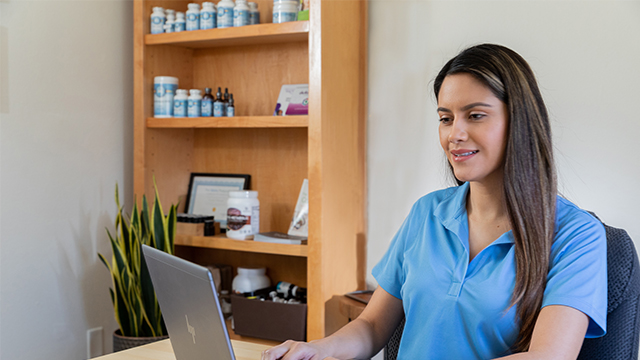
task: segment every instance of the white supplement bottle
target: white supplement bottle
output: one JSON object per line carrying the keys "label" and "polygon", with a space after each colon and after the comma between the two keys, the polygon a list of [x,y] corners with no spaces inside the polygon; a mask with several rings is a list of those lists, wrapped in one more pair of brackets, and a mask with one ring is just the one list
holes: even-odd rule
{"label": "white supplement bottle", "polygon": [[224,28],[233,27],[233,15],[235,4],[232,0],[221,0],[217,6],[217,28]]}
{"label": "white supplement bottle", "polygon": [[237,27],[249,25],[250,9],[248,5],[246,0],[237,0],[234,9],[234,27]]}
{"label": "white supplement bottle", "polygon": [[188,99],[187,90],[183,89],[178,89],[174,98],[174,117],[187,117]]}
{"label": "white supplement bottle", "polygon": [[250,13],[249,22],[251,25],[260,23],[260,14],[258,8],[258,4],[254,2],[249,2],[248,5],[250,9]]}
{"label": "white supplement bottle", "polygon": [[232,291],[235,293],[246,293],[269,287],[272,284],[268,276],[266,276],[266,268],[250,268],[238,267],[238,275],[235,276],[232,282]]}
{"label": "white supplement bottle", "polygon": [[202,97],[200,89],[190,89],[190,95],[188,98],[188,117],[200,117],[201,113],[201,103]]}
{"label": "white supplement bottle", "polygon": [[297,20],[297,16],[299,9],[299,2],[295,1],[275,1],[273,9],[273,23],[282,23]]}
{"label": "white supplement bottle", "polygon": [[217,15],[215,5],[211,2],[204,2],[202,5],[202,9],[200,12],[200,29],[211,29],[216,28],[217,22]]}
{"label": "white supplement bottle", "polygon": [[164,9],[161,7],[154,7],[151,16],[151,34],[159,34],[164,32],[165,16]]}
{"label": "white supplement bottle", "polygon": [[200,5],[196,3],[188,3],[188,10],[186,13],[186,31],[199,30],[200,28]]}
{"label": "white supplement bottle", "polygon": [[176,19],[174,23],[174,32],[181,32],[186,30],[186,26],[185,13],[181,12],[177,12],[176,15]]}
{"label": "white supplement bottle", "polygon": [[253,239],[254,235],[259,233],[259,213],[260,205],[257,191],[230,191],[227,205],[227,230],[226,234],[228,238],[242,240]]}
{"label": "white supplement bottle", "polygon": [[166,21],[164,27],[164,32],[167,33],[171,33],[174,31],[175,23],[175,14],[173,10],[166,10]]}
{"label": "white supplement bottle", "polygon": [[173,103],[175,92],[178,87],[178,78],[167,76],[156,76],[154,79],[154,117],[163,118],[173,117]]}

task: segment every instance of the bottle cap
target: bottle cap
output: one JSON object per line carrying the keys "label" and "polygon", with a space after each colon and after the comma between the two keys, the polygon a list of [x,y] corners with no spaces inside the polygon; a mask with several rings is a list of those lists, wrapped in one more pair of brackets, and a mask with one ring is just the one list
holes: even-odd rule
{"label": "bottle cap", "polygon": [[196,3],[189,3],[188,5],[188,9],[191,10],[198,10],[200,9],[200,5]]}

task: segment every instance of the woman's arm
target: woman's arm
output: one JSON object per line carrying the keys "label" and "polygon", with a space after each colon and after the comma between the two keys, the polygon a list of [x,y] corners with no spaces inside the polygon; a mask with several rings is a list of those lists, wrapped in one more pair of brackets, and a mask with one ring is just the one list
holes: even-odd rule
{"label": "woman's arm", "polygon": [[526,359],[552,359],[556,360],[571,359],[576,359],[580,351],[587,329],[589,321],[588,316],[578,310],[567,306],[557,305],[545,306],[541,311],[535,325],[532,337],[530,348],[528,352],[516,354],[502,358],[501,359],[525,360]]}
{"label": "woman's arm", "polygon": [[321,360],[327,358],[350,359],[369,358],[383,348],[403,317],[402,301],[391,295],[379,286],[374,293],[369,303],[359,317],[349,323],[332,335],[326,338],[309,342],[309,343],[289,341],[263,352],[262,360],[274,360],[282,358],[284,360],[298,360],[302,359]]}

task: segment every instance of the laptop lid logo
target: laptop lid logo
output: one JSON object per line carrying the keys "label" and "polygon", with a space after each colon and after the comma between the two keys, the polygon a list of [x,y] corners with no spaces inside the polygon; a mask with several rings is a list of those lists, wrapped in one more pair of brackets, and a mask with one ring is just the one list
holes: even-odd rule
{"label": "laptop lid logo", "polygon": [[188,319],[187,315],[185,315],[187,325],[187,329],[189,333],[190,334],[191,334],[193,338],[193,343],[196,344],[196,335],[195,328],[190,325]]}

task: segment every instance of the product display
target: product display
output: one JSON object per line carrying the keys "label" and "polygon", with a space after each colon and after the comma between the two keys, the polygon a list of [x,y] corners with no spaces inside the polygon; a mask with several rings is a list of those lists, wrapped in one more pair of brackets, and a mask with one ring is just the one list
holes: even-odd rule
{"label": "product display", "polygon": [[196,3],[188,3],[188,10],[186,13],[186,27],[187,31],[198,30],[200,29],[200,5]]}
{"label": "product display", "polygon": [[227,206],[227,237],[232,239],[241,240],[246,240],[253,239],[254,235],[259,233],[259,217],[260,205],[257,191],[230,191]]}
{"label": "product display", "polygon": [[246,293],[269,287],[271,283],[270,279],[266,274],[266,268],[249,268],[237,267],[238,274],[234,278],[232,284],[232,289],[234,293]]}
{"label": "product display", "polygon": [[249,2],[248,4],[250,11],[249,19],[249,23],[250,25],[259,24],[260,22],[260,14],[258,8],[258,4],[254,2]]}
{"label": "product display", "polygon": [[214,106],[213,115],[215,117],[221,117],[225,115],[224,112],[224,102],[222,96],[221,89],[219,86],[216,94],[216,98],[214,102]]}
{"label": "product display", "polygon": [[187,90],[183,89],[178,89],[174,98],[174,102],[173,115],[175,117],[187,117],[188,101],[188,94]]}
{"label": "product display", "polygon": [[212,2],[204,2],[202,5],[202,9],[200,12],[200,29],[204,30],[216,28],[217,22],[217,14],[215,6]]}
{"label": "product display", "polygon": [[150,34],[156,34],[163,33],[164,31],[165,17],[165,13],[163,7],[154,7],[151,16],[151,22],[150,20],[151,25]]}
{"label": "product display", "polygon": [[190,94],[188,98],[188,117],[201,117],[201,104],[202,98],[200,89],[191,89]]}
{"label": "product display", "polygon": [[164,118],[173,117],[173,103],[175,92],[178,87],[178,78],[167,76],[156,76],[154,79],[154,117]]}
{"label": "product display", "polygon": [[224,28],[233,27],[234,24],[233,19],[235,4],[232,0],[222,0],[218,3],[217,14],[218,18],[217,19],[217,28]]}
{"label": "product display", "polygon": [[282,85],[273,116],[288,115],[308,115],[309,89],[308,84],[299,84],[295,85]]}
{"label": "product display", "polygon": [[211,94],[212,89],[210,88],[205,88],[205,93],[202,99],[201,110],[201,116],[205,117],[209,117],[213,116],[213,103],[214,99],[212,95]]}
{"label": "product display", "polygon": [[246,0],[237,0],[233,15],[234,21],[234,27],[246,26],[250,24],[250,9],[248,5]]}
{"label": "product display", "polygon": [[300,3],[297,1],[287,1],[275,0],[273,6],[273,23],[281,23],[293,21],[297,20],[298,11],[300,10]]}
{"label": "product display", "polygon": [[185,13],[183,12],[177,12],[176,15],[176,19],[174,23],[174,32],[179,32],[186,31],[186,26]]}
{"label": "product display", "polygon": [[234,117],[235,115],[235,107],[234,103],[233,94],[230,94],[229,103],[226,116],[229,117]]}

